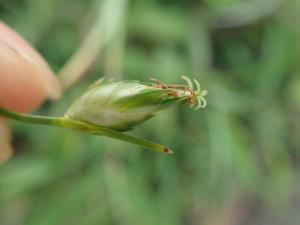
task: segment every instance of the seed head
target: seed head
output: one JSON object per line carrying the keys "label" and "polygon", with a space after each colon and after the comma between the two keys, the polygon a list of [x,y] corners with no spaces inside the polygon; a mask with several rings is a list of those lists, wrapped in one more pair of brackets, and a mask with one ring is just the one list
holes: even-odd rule
{"label": "seed head", "polygon": [[[137,81],[120,81],[101,79],[89,87],[87,91],[73,103],[66,113],[65,117],[75,120],[105,127],[120,131],[124,131],[132,129],[134,126],[152,117],[157,112],[174,105],[187,104],[195,108],[195,110],[206,107],[206,101],[204,98],[207,92],[201,89],[198,81],[194,79],[192,80],[185,76],[181,77],[187,82],[187,85],[169,85],[155,79],[151,79],[152,83],[145,83]],[[193,81],[196,86],[195,90],[193,86]]]}

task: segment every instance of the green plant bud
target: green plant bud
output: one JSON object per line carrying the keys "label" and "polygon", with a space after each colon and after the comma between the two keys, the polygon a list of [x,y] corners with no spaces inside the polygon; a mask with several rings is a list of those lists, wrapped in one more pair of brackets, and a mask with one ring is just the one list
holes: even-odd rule
{"label": "green plant bud", "polygon": [[65,114],[65,117],[73,120],[80,121],[120,131],[130,130],[136,125],[152,117],[156,112],[174,105],[187,104],[196,109],[206,106],[206,102],[203,96],[207,93],[205,90],[200,90],[200,86],[196,79],[193,80],[196,86],[196,90],[194,90],[192,81],[186,77],[182,77],[187,81],[188,85],[171,85],[165,84],[152,78],[152,83],[144,83],[137,81],[118,81],[101,79],[89,87],[87,91],[72,104]]}

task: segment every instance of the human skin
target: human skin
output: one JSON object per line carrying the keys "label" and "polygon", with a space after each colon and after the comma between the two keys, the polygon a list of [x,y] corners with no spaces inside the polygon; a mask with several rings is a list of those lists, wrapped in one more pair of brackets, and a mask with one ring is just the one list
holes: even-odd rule
{"label": "human skin", "polygon": [[[53,100],[58,99],[61,95],[61,89],[58,80],[44,59],[27,41],[1,21],[0,22],[0,107],[6,108],[12,110],[22,112],[29,112],[34,110],[42,104],[44,100],[48,98]],[[10,144],[11,135],[9,127],[5,119],[0,117],[0,163],[8,159],[12,153],[12,148]]]}
{"label": "human skin", "polygon": [[0,21],[0,101],[0,106],[9,109],[24,112],[28,112],[37,108],[46,98],[55,99],[59,98],[61,93],[59,83],[47,63],[37,51],[24,39],[14,31]]}

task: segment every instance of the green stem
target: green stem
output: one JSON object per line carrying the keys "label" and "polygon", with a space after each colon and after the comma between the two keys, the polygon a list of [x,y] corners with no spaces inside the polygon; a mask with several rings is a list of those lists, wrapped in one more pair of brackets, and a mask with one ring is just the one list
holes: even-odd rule
{"label": "green stem", "polygon": [[92,134],[97,135],[102,135],[141,146],[146,148],[160,152],[169,153],[173,153],[171,150],[161,145],[142,139],[125,134],[111,129],[82,122],[77,121],[73,120],[63,117],[52,117],[32,115],[21,113],[14,112],[0,107],[0,115],[2,115],[15,120],[28,123],[33,123],[46,125],[50,125],[60,127],[73,129]]}
{"label": "green stem", "polygon": [[97,13],[97,17],[93,25],[90,30],[85,37],[82,43],[76,51],[68,61],[59,72],[58,76],[61,82],[62,88],[65,90],[72,86],[78,79],[84,75],[86,70],[94,63],[97,57],[103,48],[116,34],[124,22],[124,16],[126,12],[127,8],[127,0],[105,0],[99,2]]}

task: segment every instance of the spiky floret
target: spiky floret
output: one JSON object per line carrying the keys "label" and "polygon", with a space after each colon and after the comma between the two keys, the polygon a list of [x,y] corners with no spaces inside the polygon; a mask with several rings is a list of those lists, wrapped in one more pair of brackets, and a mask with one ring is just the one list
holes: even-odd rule
{"label": "spiky floret", "polygon": [[[150,79],[159,87],[160,87],[164,89],[175,89],[173,95],[175,95],[179,97],[185,97],[186,99],[186,103],[195,108],[195,110],[206,107],[207,103],[204,97],[207,93],[207,91],[205,90],[201,90],[200,85],[200,83],[195,79],[191,79],[186,76],[182,76],[181,78],[187,82],[187,85],[170,85],[163,83],[160,81],[156,79]],[[195,83],[196,87],[196,89],[194,89],[193,81]]]}
{"label": "spiky floret", "polygon": [[184,76],[183,79],[187,81],[188,85],[171,85],[165,84],[158,80],[152,79],[153,83],[145,83],[137,81],[118,81],[101,79],[91,86],[88,89],[84,94],[75,101],[65,114],[65,117],[72,119],[106,127],[116,130],[123,131],[130,130],[136,125],[150,118],[157,112],[173,105],[183,104],[187,104],[196,109],[206,106],[206,102],[203,96],[207,93],[204,91],[200,90],[200,86],[197,80],[193,80],[196,86],[196,90],[193,89],[193,84],[191,80]]}

